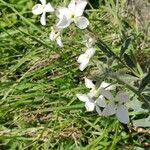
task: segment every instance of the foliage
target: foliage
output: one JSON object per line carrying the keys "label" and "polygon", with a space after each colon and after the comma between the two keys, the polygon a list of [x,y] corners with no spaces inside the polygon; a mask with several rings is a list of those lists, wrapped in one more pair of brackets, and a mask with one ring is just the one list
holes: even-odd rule
{"label": "foliage", "polygon": [[[81,149],[134,149],[137,147],[148,149],[149,144],[149,121],[150,79],[150,53],[149,38],[142,29],[137,30],[136,21],[128,15],[125,0],[121,1],[115,0],[103,1],[101,0],[88,3],[84,15],[91,22],[87,29],[81,30],[72,24],[68,29],[64,29],[62,33],[63,37],[62,39],[64,47],[60,48],[54,41],[50,41],[49,34],[51,31],[51,27],[55,24],[56,18],[54,14],[47,14],[46,27],[40,25],[39,18],[41,17],[33,15],[31,11],[36,2],[31,0],[0,0],[0,58],[0,130],[0,149]],[[82,92],[84,93],[88,91],[84,85],[84,77],[86,76],[96,82],[96,86],[105,81],[118,86],[113,92],[114,96],[121,90],[126,91],[130,97],[130,102],[127,104],[129,108],[129,115],[131,122],[127,125],[121,123],[113,116],[107,118],[103,116],[99,116],[96,112],[86,112],[83,103],[77,99],[76,94]],[[77,62],[79,55],[85,53],[85,46],[83,40],[83,34],[87,34],[96,39],[94,47],[96,51],[87,68],[82,73],[79,69],[79,65]],[[66,6],[70,0],[54,0],[50,2],[54,8],[61,6]]]}

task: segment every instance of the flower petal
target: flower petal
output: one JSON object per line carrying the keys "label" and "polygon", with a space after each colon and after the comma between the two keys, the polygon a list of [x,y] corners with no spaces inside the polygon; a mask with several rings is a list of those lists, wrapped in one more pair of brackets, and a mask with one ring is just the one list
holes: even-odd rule
{"label": "flower petal", "polygon": [[57,40],[57,37],[58,39],[61,33],[61,30],[56,28],[57,27],[51,27],[51,33],[49,35],[50,40],[53,41]]}
{"label": "flower petal", "polygon": [[63,47],[63,45],[60,35],[56,40],[58,45],[61,47]]}
{"label": "flower petal", "polygon": [[103,95],[100,95],[96,101],[96,104],[99,106],[104,108],[106,105],[106,101]]}
{"label": "flower petal", "polygon": [[56,37],[56,34],[54,29],[52,27],[52,30],[50,34],[49,33],[49,37],[51,41],[55,41]]}
{"label": "flower petal", "polygon": [[87,1],[85,0],[78,0],[78,1],[75,8],[75,15],[79,17],[83,15],[84,10],[87,4]]}
{"label": "flower petal", "polygon": [[89,93],[87,95],[91,98],[96,97],[94,98],[98,97],[99,93],[99,89],[94,88],[92,89],[91,89]]}
{"label": "flower petal", "polygon": [[81,16],[83,17],[77,17],[77,19],[75,23],[77,27],[81,29],[85,29],[89,24],[89,20],[85,17]]}
{"label": "flower petal", "polygon": [[101,116],[102,116],[102,112],[98,106],[96,104],[96,112]]}
{"label": "flower petal", "polygon": [[115,86],[114,85],[110,85],[110,83],[107,83],[103,81],[100,86],[100,88],[104,88],[106,90],[114,90],[115,88]]}
{"label": "flower petal", "polygon": [[46,0],[41,0],[39,1],[43,4],[41,5],[46,5]]}
{"label": "flower petal", "polygon": [[115,114],[116,110],[116,106],[112,104],[108,104],[108,106],[107,104],[102,113],[104,116],[110,116],[114,114]]}
{"label": "flower petal", "polygon": [[69,10],[72,10],[70,11],[75,12],[76,5],[76,1],[75,0],[71,0],[71,1],[68,6]]}
{"label": "flower petal", "polygon": [[114,98],[111,92],[106,90],[102,88],[100,89],[101,95],[102,95],[106,98],[111,101],[114,101]]}
{"label": "flower petal", "polygon": [[47,3],[45,7],[45,12],[54,12],[54,8],[52,7],[50,3]]}
{"label": "flower petal", "polygon": [[41,24],[44,26],[46,25],[46,13],[44,11],[40,19]]}
{"label": "flower petal", "polygon": [[85,102],[89,101],[89,97],[85,94],[76,94],[77,97],[80,101]]}
{"label": "flower petal", "polygon": [[125,124],[128,124],[129,123],[129,119],[128,110],[126,106],[122,105],[120,106],[118,106],[116,111],[116,115],[119,121]]}
{"label": "flower petal", "polygon": [[96,48],[88,48],[85,53],[90,59],[93,55],[94,55],[96,50],[94,49]]}
{"label": "flower petal", "polygon": [[116,100],[121,104],[126,102],[129,101],[129,95],[127,93],[123,92],[119,92],[116,97]]}
{"label": "flower petal", "polygon": [[68,19],[70,12],[70,10],[68,8],[64,7],[59,7],[56,11],[56,16],[61,19],[62,18],[64,17],[62,16],[66,16]]}
{"label": "flower petal", "polygon": [[38,15],[43,13],[43,8],[41,4],[36,4],[34,7],[33,5],[32,12],[34,15]]}
{"label": "flower petal", "polygon": [[86,101],[85,104],[85,106],[87,111],[93,111],[95,107],[95,103],[94,102],[89,100],[90,101]]}
{"label": "flower petal", "polygon": [[89,62],[89,60],[86,55],[87,54],[81,54],[78,59],[77,62],[80,63],[79,69],[82,71],[86,68]]}
{"label": "flower petal", "polygon": [[82,72],[88,65],[89,61],[87,58],[86,60],[83,60],[85,61],[81,63],[79,67],[79,68]]}
{"label": "flower petal", "polygon": [[65,17],[67,16],[63,16],[59,21],[56,26],[61,29],[61,28],[65,28],[69,26],[71,22]]}
{"label": "flower petal", "polygon": [[85,85],[86,87],[92,89],[90,88],[95,88],[95,86],[92,81],[92,80],[89,79],[85,77],[84,80],[85,78]]}
{"label": "flower petal", "polygon": [[82,54],[78,57],[77,61],[78,63],[82,63],[86,58],[87,60],[86,54]]}

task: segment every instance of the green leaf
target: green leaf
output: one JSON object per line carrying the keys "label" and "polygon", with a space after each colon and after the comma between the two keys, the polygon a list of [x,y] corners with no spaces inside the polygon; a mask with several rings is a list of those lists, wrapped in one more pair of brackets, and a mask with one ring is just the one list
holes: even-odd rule
{"label": "green leaf", "polygon": [[97,45],[101,50],[101,51],[109,57],[114,56],[114,54],[111,50],[103,41],[99,40],[98,39]]}
{"label": "green leaf", "polygon": [[128,54],[124,54],[124,59],[126,63],[126,65],[132,69],[136,67],[136,66]]}
{"label": "green leaf", "polygon": [[147,74],[141,81],[140,85],[139,86],[139,90],[140,92],[144,90],[144,89],[150,82],[150,67],[149,70]]}
{"label": "green leaf", "polygon": [[149,117],[147,118],[140,119],[136,120],[133,120],[133,125],[136,127],[150,127],[150,121]]}
{"label": "green leaf", "polygon": [[129,37],[128,39],[126,39],[121,47],[120,53],[120,57],[122,57],[122,56],[128,48],[130,44],[131,40]]}
{"label": "green leaf", "polygon": [[148,111],[148,109],[143,109],[142,107],[143,103],[140,101],[136,99],[138,98],[133,99],[135,100],[130,101],[127,103],[127,107],[132,108],[135,113],[142,113],[140,112],[147,113]]}

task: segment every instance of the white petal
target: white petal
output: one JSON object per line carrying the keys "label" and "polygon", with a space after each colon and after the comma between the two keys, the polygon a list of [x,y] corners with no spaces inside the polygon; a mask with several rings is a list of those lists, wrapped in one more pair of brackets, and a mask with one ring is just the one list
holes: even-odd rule
{"label": "white petal", "polygon": [[46,13],[44,12],[41,17],[40,20],[40,21],[43,26],[46,25]]}
{"label": "white petal", "polygon": [[88,66],[89,60],[86,60],[80,64],[79,69],[82,71]]}
{"label": "white petal", "polygon": [[87,94],[90,98],[97,97],[98,97],[99,93],[99,90],[95,88],[93,88],[93,90],[92,88],[88,94]]}
{"label": "white petal", "polygon": [[61,19],[62,18],[64,17],[62,16],[67,16],[65,17],[69,18],[70,10],[68,8],[64,7],[59,7],[56,11],[56,16]]}
{"label": "white petal", "polygon": [[68,6],[69,10],[72,10],[70,11],[75,12],[76,4],[75,0],[71,0],[71,1]]}
{"label": "white petal", "polygon": [[63,45],[60,35],[56,40],[58,45],[61,47],[63,47]]}
{"label": "white petal", "polygon": [[89,101],[89,97],[85,94],[76,94],[77,97],[80,101],[85,102]]}
{"label": "white petal", "polygon": [[100,88],[104,88],[106,90],[114,90],[115,88],[115,86],[114,85],[110,85],[110,83],[107,83],[103,81],[100,86]]}
{"label": "white petal", "polygon": [[122,105],[120,106],[118,106],[116,111],[116,115],[119,121],[125,124],[128,124],[129,123],[129,119],[128,110],[126,107],[127,106]]}
{"label": "white petal", "polygon": [[116,109],[115,105],[111,104],[110,104],[106,105],[106,106],[103,111],[102,114],[105,116],[110,116],[114,114],[115,114],[116,110]]}
{"label": "white petal", "polygon": [[87,4],[87,1],[84,0],[80,1],[82,0],[78,1],[75,9],[75,15],[78,16],[82,16],[85,8]]}
{"label": "white petal", "polygon": [[49,37],[51,41],[55,41],[56,38],[55,37],[56,35],[54,29],[52,29],[51,34],[50,32]]}
{"label": "white petal", "polygon": [[36,4],[34,7],[33,5],[32,12],[34,15],[38,15],[43,13],[43,8],[41,4]]}
{"label": "white petal", "polygon": [[42,5],[46,5],[46,0],[40,0],[42,4]]}
{"label": "white petal", "polygon": [[54,8],[52,7],[50,3],[47,3],[45,7],[45,12],[54,12]]}
{"label": "white petal", "polygon": [[99,107],[96,105],[96,111],[101,117],[102,113]]}
{"label": "white petal", "polygon": [[69,26],[71,22],[69,22],[71,21],[67,19],[66,16],[63,16],[59,21],[56,26],[61,29],[61,28],[65,28]]}
{"label": "white petal", "polygon": [[77,19],[75,23],[77,27],[81,29],[85,29],[89,24],[89,20],[85,17],[81,16],[83,17],[77,17]]}
{"label": "white petal", "polygon": [[91,101],[86,101],[85,104],[86,110],[89,111],[93,111],[95,107],[95,103]]}
{"label": "white petal", "polygon": [[79,69],[82,71],[86,68],[89,62],[89,60],[86,54],[81,54],[78,59],[77,62],[80,63]]}
{"label": "white petal", "polygon": [[111,101],[114,101],[114,98],[111,92],[106,90],[102,88],[100,89],[101,95],[102,95],[106,98]]}
{"label": "white petal", "polygon": [[107,90],[113,90],[117,87],[115,85],[111,85],[105,88]]}
{"label": "white petal", "polygon": [[116,97],[116,100],[121,103],[121,104],[126,102],[129,101],[129,95],[127,93],[123,92],[119,92]]}
{"label": "white petal", "polygon": [[110,84],[103,81],[100,86],[100,88],[105,88],[110,85]]}
{"label": "white petal", "polygon": [[99,106],[104,108],[106,105],[106,101],[103,95],[100,95],[96,101],[96,104]]}
{"label": "white petal", "polygon": [[95,88],[95,86],[92,81],[92,80],[89,79],[85,77],[84,80],[85,78],[85,85],[86,87],[92,89],[90,88]]}
{"label": "white petal", "polygon": [[85,53],[90,59],[93,55],[94,55],[96,50],[94,49],[96,48],[88,48]]}
{"label": "white petal", "polygon": [[82,63],[85,59],[88,59],[86,54],[82,54],[78,57],[77,61],[78,63]]}

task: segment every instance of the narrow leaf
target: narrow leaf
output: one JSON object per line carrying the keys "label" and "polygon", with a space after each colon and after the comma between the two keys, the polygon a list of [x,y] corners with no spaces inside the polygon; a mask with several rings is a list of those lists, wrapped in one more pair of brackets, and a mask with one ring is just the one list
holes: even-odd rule
{"label": "narrow leaf", "polygon": [[146,76],[142,79],[140,84],[139,89],[140,92],[144,90],[144,89],[150,82],[150,67],[149,70]]}
{"label": "narrow leaf", "polygon": [[124,55],[124,59],[126,63],[126,66],[127,64],[129,68],[130,67],[132,69],[136,67],[136,66],[128,54],[125,53]]}
{"label": "narrow leaf", "polygon": [[109,57],[114,56],[114,54],[110,49],[103,41],[99,40],[98,39],[97,45],[101,50],[101,51]]}
{"label": "narrow leaf", "polygon": [[122,57],[122,56],[128,48],[130,44],[131,40],[129,37],[128,39],[126,39],[121,47],[120,53],[120,57]]}

